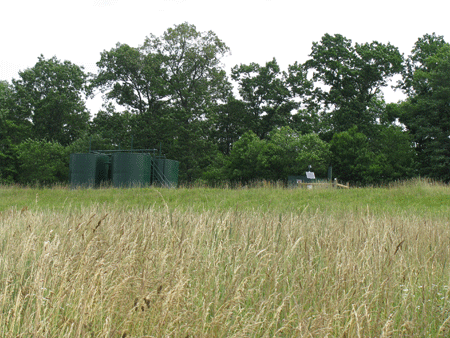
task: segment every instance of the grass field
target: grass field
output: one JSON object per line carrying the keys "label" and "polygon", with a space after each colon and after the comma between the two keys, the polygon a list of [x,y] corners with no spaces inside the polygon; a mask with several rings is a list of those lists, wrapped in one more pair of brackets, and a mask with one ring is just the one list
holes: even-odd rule
{"label": "grass field", "polygon": [[267,186],[245,189],[106,189],[70,190],[64,187],[45,189],[0,187],[0,337],[383,337],[448,337],[450,333],[450,246],[450,188],[445,185],[417,180],[389,187],[341,190],[329,189],[284,189]]}

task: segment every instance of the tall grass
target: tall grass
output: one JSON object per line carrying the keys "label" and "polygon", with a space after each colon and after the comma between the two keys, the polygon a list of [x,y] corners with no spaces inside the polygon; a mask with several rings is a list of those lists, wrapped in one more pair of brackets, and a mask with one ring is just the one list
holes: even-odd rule
{"label": "tall grass", "polygon": [[[327,337],[387,337],[448,336],[450,328],[449,266],[448,262],[450,230],[448,216],[442,213],[414,213],[407,209],[379,209],[359,204],[347,207],[314,208],[315,202],[296,204],[296,209],[282,208],[293,197],[308,194],[306,199],[328,199],[327,191],[306,191],[269,190],[284,200],[259,209],[251,206],[237,206],[225,200],[220,207],[212,193],[205,198],[206,189],[195,189],[189,193],[181,189],[174,195],[166,191],[143,191],[156,199],[143,203],[119,203],[114,198],[109,202],[69,207],[66,200],[64,208],[43,208],[38,196],[37,206],[4,208],[0,216],[0,337]],[[408,196],[436,194],[446,196],[442,186],[395,187],[398,194],[404,193]],[[240,191],[239,203],[256,198],[266,194],[267,188]],[[220,190],[211,190],[224,198],[235,198]],[[362,196],[358,194],[345,197],[347,202]],[[372,199],[377,196],[377,189],[371,189]],[[190,203],[175,200],[191,198]],[[101,195],[102,191],[87,192]]]}
{"label": "tall grass", "polygon": [[352,212],[366,209],[368,205],[372,211],[394,214],[401,212],[408,212],[416,214],[450,214],[450,189],[445,184],[420,179],[395,183],[385,187],[359,188],[343,190],[316,187],[312,190],[304,189],[286,189],[277,184],[266,182],[254,183],[253,187],[245,187],[230,189],[209,188],[205,187],[190,188],[168,189],[154,187],[146,188],[121,189],[113,188],[71,190],[66,186],[58,186],[50,188],[21,187],[13,186],[0,186],[0,212],[14,206],[20,209],[26,205],[30,210],[48,209],[61,210],[87,207],[95,203],[113,207],[118,206],[124,206],[128,209],[146,207],[165,208],[166,203],[171,209],[203,211],[208,210],[226,211],[230,209],[265,212],[272,211],[284,213],[297,213],[307,205],[311,209],[326,212],[334,211],[345,212]]}

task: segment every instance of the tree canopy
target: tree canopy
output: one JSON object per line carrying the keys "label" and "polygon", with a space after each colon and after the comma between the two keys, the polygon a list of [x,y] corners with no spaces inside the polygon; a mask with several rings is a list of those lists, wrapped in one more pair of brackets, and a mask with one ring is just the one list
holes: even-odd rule
{"label": "tree canopy", "polygon": [[329,130],[333,133],[343,132],[356,125],[360,131],[368,135],[372,132],[372,127],[376,125],[381,113],[378,107],[378,102],[382,97],[381,89],[387,85],[388,79],[402,71],[403,58],[398,49],[390,44],[383,44],[376,41],[369,43],[353,44],[351,40],[339,34],[333,35],[325,34],[319,42],[314,42],[309,60],[304,64],[311,74],[315,87],[311,93],[313,105],[320,106],[324,118],[329,121]]}
{"label": "tree canopy", "polygon": [[407,61],[407,67],[403,76],[402,88],[410,95],[401,105],[401,111],[400,120],[412,135],[416,150],[419,174],[437,179],[450,180],[450,49],[450,45],[444,41],[443,37],[434,35],[424,35],[417,41],[413,50]]}
{"label": "tree canopy", "polygon": [[281,72],[280,68],[275,58],[263,66],[253,63],[246,65],[235,66],[232,70],[232,79],[238,83],[240,94],[247,107],[247,110],[251,113],[252,119],[247,129],[254,131],[261,138],[266,138],[272,129],[287,126],[291,119],[291,113],[300,106],[300,102],[294,99],[302,95],[304,92],[303,86],[306,81],[306,75],[303,68],[296,64],[289,67],[289,72]]}
{"label": "tree canopy", "polygon": [[22,119],[30,120],[32,124],[31,129],[32,136],[39,139],[46,139],[58,142],[65,146],[79,138],[88,127],[89,113],[86,108],[84,96],[87,92],[87,77],[82,68],[67,61],[62,62],[55,57],[46,59],[41,55],[34,67],[19,72],[19,80],[12,80],[15,91],[17,110]]}
{"label": "tree canopy", "polygon": [[[49,183],[67,181],[68,153],[86,150],[90,142],[103,149],[144,148],[161,147],[168,158],[180,161],[180,182],[192,182],[196,180],[246,182],[262,179],[287,181],[287,175],[303,175],[308,165],[312,165],[317,177],[326,178],[329,164],[339,179],[359,184],[375,184],[422,175],[450,182],[450,78],[450,47],[443,37],[432,33],[419,38],[406,59],[393,44],[375,41],[356,43],[344,36],[326,34],[318,41],[313,43],[309,57],[304,63],[295,62],[282,69],[275,58],[261,64],[254,62],[236,65],[227,73],[222,62],[231,50],[213,31],[200,32],[194,25],[185,22],[169,28],[160,36],[148,35],[138,47],[121,42],[100,53],[96,74],[87,74],[82,67],[53,57],[49,59],[39,56],[35,65],[20,72],[12,82],[0,81],[0,182],[19,182],[24,184],[40,180]],[[408,96],[403,102],[386,104],[382,91],[398,73],[403,77],[396,86]],[[98,112],[88,112],[85,99],[98,91],[103,94],[104,104]],[[34,166],[42,169],[32,172]]]}

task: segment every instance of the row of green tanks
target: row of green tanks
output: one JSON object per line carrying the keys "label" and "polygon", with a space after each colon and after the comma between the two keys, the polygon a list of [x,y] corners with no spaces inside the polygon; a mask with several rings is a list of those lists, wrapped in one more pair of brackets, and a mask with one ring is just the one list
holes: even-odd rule
{"label": "row of green tanks", "polygon": [[115,187],[141,187],[153,185],[168,187],[177,187],[178,183],[178,174],[179,162],[174,160],[167,159],[163,156],[155,156],[154,151],[145,150],[119,151],[93,151],[89,153],[78,153],[70,155],[70,180],[72,188],[85,187],[98,187],[104,185],[111,185]]}

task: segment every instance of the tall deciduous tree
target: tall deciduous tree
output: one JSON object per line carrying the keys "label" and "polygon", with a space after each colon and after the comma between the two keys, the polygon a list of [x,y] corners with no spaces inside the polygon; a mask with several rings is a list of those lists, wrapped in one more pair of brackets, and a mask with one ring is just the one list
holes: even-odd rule
{"label": "tall deciduous tree", "polygon": [[252,130],[262,139],[266,138],[272,129],[283,126],[287,126],[290,122],[292,112],[299,107],[299,101],[294,99],[303,94],[306,81],[306,76],[303,67],[297,64],[289,66],[288,72],[282,72],[275,58],[264,66],[254,63],[247,65],[242,64],[232,69],[232,79],[238,82],[241,98],[246,104],[253,117],[248,129]]}
{"label": "tall deciduous tree", "polygon": [[19,169],[17,181],[24,184],[33,183],[53,184],[59,182],[67,182],[69,174],[69,155],[64,147],[57,142],[42,140],[35,140],[27,139],[17,146],[17,160]]}
{"label": "tall deciduous tree", "polygon": [[225,102],[232,90],[220,60],[228,53],[229,49],[224,42],[220,40],[214,32],[198,32],[195,26],[187,23],[183,23],[167,30],[161,37],[149,36],[146,40],[143,47],[146,53],[153,53],[162,59],[162,78],[167,88],[170,98],[168,104],[170,114],[172,121],[173,142],[169,154],[181,161],[180,170],[182,174],[181,178],[189,181],[199,177],[202,169],[209,164],[211,154],[215,146],[209,138],[211,131],[210,115],[214,113],[214,108],[221,103]]}
{"label": "tall deciduous tree", "polygon": [[313,92],[313,97],[316,104],[321,106],[325,114],[329,116],[330,132],[342,132],[356,125],[360,131],[368,135],[372,134],[372,128],[380,117],[378,110],[373,108],[378,105],[378,101],[382,95],[381,88],[387,85],[388,79],[395,74],[401,73],[403,58],[398,49],[390,44],[383,44],[375,41],[371,43],[353,44],[351,40],[338,34],[333,36],[325,33],[320,42],[313,42],[311,57],[305,64],[306,68],[312,73],[312,80],[317,84]]}
{"label": "tall deciduous tree", "polygon": [[19,72],[20,79],[13,81],[18,109],[20,115],[31,120],[33,137],[57,141],[64,146],[69,144],[78,138],[88,128],[89,114],[85,106],[84,96],[86,92],[86,85],[87,77],[82,68],[68,61],[62,62],[55,57],[47,60],[41,55],[34,67]]}
{"label": "tall deciduous tree", "polygon": [[218,105],[224,103],[232,91],[221,63],[222,57],[228,53],[229,49],[213,32],[198,32],[196,27],[187,23],[183,23],[167,30],[161,37],[150,35],[141,47],[133,48],[127,45],[120,45],[108,52],[104,51],[98,65],[100,69],[94,84],[106,93],[106,98],[111,99],[137,113],[139,125],[135,131],[149,135],[148,141],[158,138],[165,141],[163,145],[167,155],[180,161],[180,180],[193,180],[199,176],[199,170],[208,164],[210,150],[215,147],[210,138],[212,128],[210,117]]}
{"label": "tall deciduous tree", "polygon": [[303,174],[307,171],[309,164],[313,167],[317,177],[325,178],[330,161],[330,153],[328,144],[319,138],[318,134],[311,133],[307,134],[302,134],[288,127],[282,127],[272,131],[263,149],[262,155],[260,156],[261,166],[264,170],[264,178],[272,180],[278,180],[287,181],[288,175],[299,175]]}
{"label": "tall deciduous tree", "polygon": [[427,63],[428,58],[437,54],[440,49],[449,44],[445,41],[443,36],[439,36],[434,33],[432,34],[426,34],[418,39],[414,45],[411,53],[406,60],[404,69],[402,73],[402,79],[399,83],[398,87],[404,90],[406,94],[410,97],[417,95],[424,94],[428,92],[430,88],[429,85],[424,78],[419,78],[415,75],[416,71],[428,73],[430,70]]}
{"label": "tall deciduous tree", "polygon": [[402,131],[400,127],[392,125],[390,126],[380,125],[377,129],[376,135],[369,138],[364,134],[358,131],[356,126],[353,127],[346,131],[334,134],[330,143],[330,147],[332,154],[333,175],[341,180],[364,184],[370,184],[383,183],[395,180],[410,178],[414,173],[414,151],[411,144],[411,139],[409,134]]}
{"label": "tall deciduous tree", "polygon": [[400,106],[402,113],[399,120],[404,124],[411,134],[415,143],[420,174],[431,177],[448,181],[450,180],[450,50],[450,44],[446,43],[441,36],[427,34],[416,42],[412,54],[407,60],[408,68],[404,75],[402,86],[409,95],[408,99]]}
{"label": "tall deciduous tree", "polygon": [[112,104],[106,104],[97,114],[92,121],[91,126],[91,130],[92,134],[98,135],[105,139],[109,140],[110,145],[125,147],[129,145],[131,137],[131,130],[132,120],[135,116],[127,111],[121,112],[117,112]]}
{"label": "tall deciduous tree", "polygon": [[246,183],[252,180],[263,179],[275,181],[287,181],[288,175],[295,175],[304,174],[308,167],[308,165],[312,165],[318,177],[325,177],[330,159],[329,145],[325,142],[321,140],[317,134],[301,134],[289,127],[285,126],[271,131],[266,139],[261,140],[254,132],[250,131],[244,134],[238,141],[234,143],[229,156],[224,161],[224,169],[221,173],[217,168],[212,168],[211,172],[217,173],[218,177],[227,177],[232,181],[239,181]]}
{"label": "tall deciduous tree", "polygon": [[229,154],[233,143],[239,140],[240,137],[246,132],[254,129],[251,127],[253,121],[252,116],[244,102],[233,97],[229,97],[226,103],[217,106],[213,114],[211,114],[210,118],[213,125],[212,136],[214,140],[217,144],[220,151],[225,155]]}
{"label": "tall deciduous tree", "polygon": [[209,112],[209,107],[216,104],[220,100],[224,101],[230,92],[231,88],[227,80],[226,74],[222,67],[221,60],[230,50],[224,42],[220,40],[214,32],[198,32],[195,26],[187,23],[183,23],[167,30],[160,38],[153,35],[147,37],[142,48],[146,55],[156,55],[161,62],[162,71],[161,76],[162,82],[167,89],[170,99],[170,105],[176,108],[183,115],[186,122],[205,117]]}
{"label": "tall deciduous tree", "polygon": [[145,53],[142,48],[131,47],[126,44],[122,44],[118,43],[115,48],[101,53],[101,60],[97,62],[98,72],[91,86],[94,88],[99,88],[107,100],[114,100],[117,104],[125,107],[134,113],[142,114],[147,113],[157,114],[168,95],[165,84],[162,78],[162,60],[160,56],[153,53]]}
{"label": "tall deciduous tree", "polygon": [[333,175],[341,180],[362,183],[373,183],[374,177],[378,170],[378,166],[376,162],[376,154],[370,149],[370,145],[366,135],[357,131],[357,127],[355,126],[346,131],[334,134],[332,139],[330,142],[330,149],[333,155],[332,157]]}
{"label": "tall deciduous tree", "polygon": [[17,156],[15,146],[21,142],[29,136],[31,125],[29,121],[19,114],[14,96],[15,96],[14,88],[7,81],[0,81],[0,182],[6,182],[10,183],[14,181],[17,175],[16,160]]}
{"label": "tall deciduous tree", "polygon": [[227,177],[232,181],[236,181],[244,183],[247,183],[254,180],[264,179],[264,174],[261,165],[261,156],[267,140],[262,140],[252,131],[248,131],[242,135],[242,136],[238,141],[234,143],[226,163]]}

